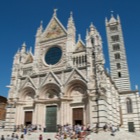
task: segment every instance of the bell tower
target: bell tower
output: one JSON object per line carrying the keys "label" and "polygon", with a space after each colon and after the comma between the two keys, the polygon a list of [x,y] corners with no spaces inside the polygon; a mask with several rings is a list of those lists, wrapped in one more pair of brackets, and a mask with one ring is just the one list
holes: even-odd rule
{"label": "bell tower", "polygon": [[126,54],[125,49],[124,41],[123,36],[121,25],[120,18],[118,15],[117,18],[114,17],[112,12],[112,14],[110,20],[107,19],[107,17],[105,21],[106,25],[107,38],[108,44],[109,56],[110,62],[110,66],[111,76],[119,90],[119,91],[123,91],[130,90],[130,83],[128,67]]}

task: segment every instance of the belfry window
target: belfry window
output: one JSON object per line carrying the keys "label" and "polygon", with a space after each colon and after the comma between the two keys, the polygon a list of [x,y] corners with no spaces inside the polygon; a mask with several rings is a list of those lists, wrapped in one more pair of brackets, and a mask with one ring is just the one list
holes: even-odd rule
{"label": "belfry window", "polygon": [[119,63],[116,64],[117,69],[121,69],[121,64]]}
{"label": "belfry window", "polygon": [[120,50],[120,45],[118,44],[114,44],[113,47],[114,52],[115,51]]}
{"label": "belfry window", "polygon": [[126,103],[127,109],[127,113],[132,113],[133,112],[132,107],[132,102],[130,98],[127,98]]}
{"label": "belfry window", "polygon": [[118,42],[119,40],[119,35],[115,35],[111,36],[112,43],[113,42]]}
{"label": "belfry window", "polygon": [[118,71],[118,77],[120,78],[122,76],[120,71],[119,73]]}
{"label": "belfry window", "polygon": [[118,30],[117,26],[110,26],[110,31],[117,31]]}
{"label": "belfry window", "polygon": [[116,53],[115,55],[114,53],[115,59],[120,59],[120,53]]}

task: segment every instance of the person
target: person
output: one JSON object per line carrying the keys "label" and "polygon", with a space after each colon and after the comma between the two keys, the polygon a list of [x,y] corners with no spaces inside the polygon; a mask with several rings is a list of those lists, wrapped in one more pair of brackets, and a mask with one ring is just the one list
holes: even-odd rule
{"label": "person", "polygon": [[25,135],[21,134],[20,140],[24,140],[24,136]]}
{"label": "person", "polygon": [[111,131],[111,135],[114,136],[115,136],[115,132],[116,130],[114,125],[112,125]]}
{"label": "person", "polygon": [[55,136],[56,139],[59,140],[60,138],[60,134],[58,132]]}
{"label": "person", "polygon": [[4,135],[2,135],[1,138],[1,140],[5,140]]}
{"label": "person", "polygon": [[16,134],[15,138],[19,139],[18,138],[20,137]]}
{"label": "person", "polygon": [[15,135],[15,133],[12,133],[11,138],[13,140]]}
{"label": "person", "polygon": [[39,139],[39,140],[43,140],[42,134],[40,134]]}
{"label": "person", "polygon": [[99,123],[96,123],[96,128],[95,133],[98,133],[99,129],[98,131],[99,127]]}
{"label": "person", "polygon": [[117,131],[120,131],[120,127],[121,126],[117,125]]}
{"label": "person", "polygon": [[25,125],[23,130],[25,135],[26,135],[27,131],[27,129]]}
{"label": "person", "polygon": [[103,127],[103,130],[106,132],[108,128],[107,122]]}

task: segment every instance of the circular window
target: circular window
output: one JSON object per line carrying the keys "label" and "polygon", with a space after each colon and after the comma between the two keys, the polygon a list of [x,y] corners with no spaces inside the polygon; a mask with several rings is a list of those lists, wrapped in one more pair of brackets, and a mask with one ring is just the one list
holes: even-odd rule
{"label": "circular window", "polygon": [[51,48],[47,51],[47,52],[45,56],[45,62],[49,65],[53,65],[57,63],[61,58],[62,54],[62,49],[61,51],[60,47],[55,46]]}

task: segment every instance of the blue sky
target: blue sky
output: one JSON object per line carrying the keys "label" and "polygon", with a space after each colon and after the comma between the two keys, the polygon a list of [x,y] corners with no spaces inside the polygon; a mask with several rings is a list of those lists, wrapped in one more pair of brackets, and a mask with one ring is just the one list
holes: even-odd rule
{"label": "blue sky", "polygon": [[43,20],[43,25],[45,29],[52,16],[54,8],[58,8],[57,15],[62,24],[66,27],[69,16],[71,11],[73,11],[74,20],[75,22],[77,36],[79,33],[84,41],[85,39],[86,29],[88,28],[91,22],[92,22],[100,33],[102,37],[103,42],[103,46],[106,62],[105,67],[109,67],[108,52],[106,35],[105,26],[105,17],[110,18],[110,11],[113,10],[115,17],[118,13],[120,15],[122,26],[125,44],[127,56],[130,75],[132,90],[136,84],[140,86],[140,60],[139,56],[140,52],[140,34],[139,36],[140,30],[140,4],[139,0],[79,0],[1,0],[0,3],[0,65],[0,95],[7,97],[8,93],[8,88],[5,86],[10,84],[11,71],[13,62],[13,57],[24,41],[26,42],[27,48],[33,47],[34,49],[35,37],[36,31],[39,25],[41,20]]}

